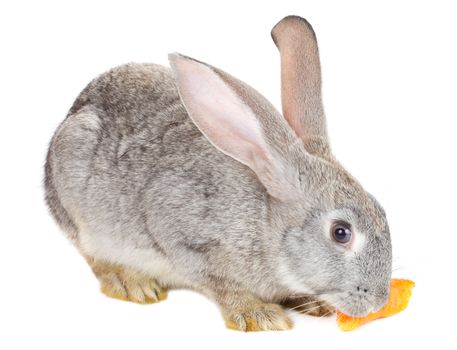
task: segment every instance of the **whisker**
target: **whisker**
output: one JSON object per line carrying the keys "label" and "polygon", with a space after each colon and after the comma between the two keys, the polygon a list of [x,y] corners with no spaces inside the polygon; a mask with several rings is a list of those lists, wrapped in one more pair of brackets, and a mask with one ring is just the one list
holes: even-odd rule
{"label": "whisker", "polygon": [[321,307],[320,303],[319,305],[309,308],[305,310],[303,310],[303,314],[304,312],[305,314],[310,312]]}
{"label": "whisker", "polygon": [[327,316],[333,312],[334,311],[329,310],[331,311],[328,311],[328,312],[324,314],[319,317],[320,318]]}
{"label": "whisker", "polygon": [[307,305],[319,302],[320,301],[316,300],[314,301],[308,302],[295,306],[289,309],[292,310],[293,310],[301,308]]}

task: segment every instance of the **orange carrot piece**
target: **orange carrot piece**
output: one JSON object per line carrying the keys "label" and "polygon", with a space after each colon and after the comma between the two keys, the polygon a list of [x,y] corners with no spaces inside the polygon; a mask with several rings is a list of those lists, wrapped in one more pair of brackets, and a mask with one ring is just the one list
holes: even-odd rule
{"label": "orange carrot piece", "polygon": [[391,316],[404,310],[407,306],[412,293],[412,289],[415,285],[414,281],[403,279],[392,279],[391,281],[389,298],[385,306],[375,313],[371,313],[364,317],[353,317],[346,315],[339,311],[337,311],[337,322],[340,329],[344,331],[352,330],[370,321],[377,319]]}

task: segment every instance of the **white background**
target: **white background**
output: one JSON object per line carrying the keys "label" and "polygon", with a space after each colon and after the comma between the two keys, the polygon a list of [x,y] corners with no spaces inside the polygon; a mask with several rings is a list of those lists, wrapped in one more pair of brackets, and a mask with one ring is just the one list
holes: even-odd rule
{"label": "white background", "polygon": [[[455,348],[456,286],[456,153],[457,31],[456,10],[450,1],[247,1],[241,2],[161,1],[91,2],[80,1],[2,1],[0,8],[0,117],[1,187],[0,277],[0,349],[142,349],[198,347],[203,348],[309,349],[337,347],[341,349],[385,349],[406,346],[410,348],[434,344],[439,348]],[[279,56],[269,34],[274,24],[289,13],[306,17],[313,25],[318,37],[322,62],[324,99],[333,151],[340,160],[385,207],[390,223],[394,253],[394,276],[413,279],[417,283],[409,308],[399,315],[371,323],[353,332],[343,333],[337,328],[334,318],[320,319],[294,314],[295,327],[292,331],[248,334],[226,330],[216,306],[204,297],[189,291],[172,291],[167,301],[156,305],[142,306],[106,298],[98,290],[98,284],[85,262],[59,232],[44,206],[42,184],[44,158],[48,141],[81,89],[96,75],[113,66],[131,61],[167,63],[167,53],[178,51],[213,64],[250,83],[280,108],[279,75]]]}

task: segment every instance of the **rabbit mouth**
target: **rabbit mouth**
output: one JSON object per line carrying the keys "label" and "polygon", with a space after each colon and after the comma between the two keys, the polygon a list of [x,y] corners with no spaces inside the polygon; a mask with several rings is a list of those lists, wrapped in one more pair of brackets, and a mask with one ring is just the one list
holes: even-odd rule
{"label": "rabbit mouth", "polygon": [[349,316],[354,317],[363,317],[367,316],[371,312],[375,312],[381,308],[382,306],[377,305],[366,298],[356,297],[350,293],[337,293],[333,294],[322,294],[320,298],[332,306],[337,310]]}
{"label": "rabbit mouth", "polygon": [[351,317],[364,317],[374,310],[374,308],[370,305],[366,303],[359,301],[356,302],[352,301],[343,300],[343,301],[336,304],[337,305],[333,304],[336,309]]}

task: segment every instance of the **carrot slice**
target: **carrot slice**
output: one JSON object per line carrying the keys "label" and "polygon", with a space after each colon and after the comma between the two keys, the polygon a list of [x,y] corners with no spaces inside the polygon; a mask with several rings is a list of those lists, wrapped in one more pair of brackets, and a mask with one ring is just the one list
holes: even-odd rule
{"label": "carrot slice", "polygon": [[392,279],[391,281],[389,298],[385,306],[375,313],[371,313],[364,317],[351,317],[337,310],[337,322],[340,329],[344,331],[352,330],[370,321],[377,319],[391,316],[404,310],[407,306],[412,293],[412,288],[416,285],[413,281],[405,279]]}

